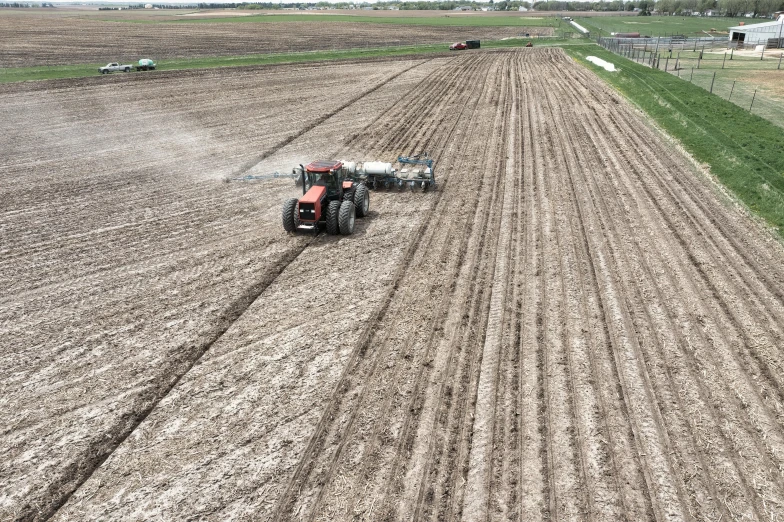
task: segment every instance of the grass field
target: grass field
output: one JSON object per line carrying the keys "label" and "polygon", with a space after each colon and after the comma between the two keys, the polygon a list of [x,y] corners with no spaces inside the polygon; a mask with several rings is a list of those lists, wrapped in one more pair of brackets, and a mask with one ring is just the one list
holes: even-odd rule
{"label": "grass field", "polygon": [[750,50],[731,51],[721,48],[693,50],[689,47],[670,50],[662,46],[657,53],[654,46],[640,44],[636,46],[633,55],[636,62],[655,66],[680,78],[703,88],[714,94],[758,115],[779,126],[784,128],[784,51],[768,50],[763,53]]}
{"label": "grass field", "polygon": [[[704,31],[709,32],[712,28],[719,32],[726,32],[730,26],[737,26],[740,22],[755,23],[745,18],[660,16],[639,17],[603,17],[577,18],[578,23],[586,27],[593,33],[607,35],[612,32],[637,32],[650,36],[662,36],[675,34],[689,36],[705,36]],[[757,20],[762,23],[767,20]]]}
{"label": "grass field", "polygon": [[[646,112],[655,123],[681,142],[686,150],[701,163],[709,165],[712,173],[742,201],[784,236],[784,157],[781,153],[781,145],[784,141],[784,129],[718,96],[709,93],[701,87],[678,78],[674,75],[638,64],[616,55],[596,45],[566,47],[569,54],[592,70]],[[585,61],[590,54],[616,64],[620,69],[616,72],[608,72]]]}

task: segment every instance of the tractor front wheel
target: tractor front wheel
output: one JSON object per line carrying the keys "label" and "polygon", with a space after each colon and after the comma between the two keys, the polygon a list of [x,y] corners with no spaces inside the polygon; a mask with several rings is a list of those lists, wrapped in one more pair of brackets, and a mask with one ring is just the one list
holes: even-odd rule
{"label": "tractor front wheel", "polygon": [[369,190],[365,184],[359,184],[356,188],[354,194],[354,202],[356,209],[356,216],[361,218],[367,215],[369,208]]}
{"label": "tractor front wheel", "polygon": [[356,214],[356,208],[353,202],[349,201],[345,201],[340,205],[339,220],[339,227],[341,235],[349,235],[353,233],[354,229]]}
{"label": "tractor front wheel", "polygon": [[295,198],[291,198],[284,203],[282,211],[282,219],[284,230],[287,232],[295,232],[299,224],[298,213],[298,200]]}
{"label": "tractor front wheel", "polygon": [[327,233],[331,235],[336,235],[341,232],[341,227],[339,225],[339,217],[341,206],[341,201],[330,201],[325,216]]}

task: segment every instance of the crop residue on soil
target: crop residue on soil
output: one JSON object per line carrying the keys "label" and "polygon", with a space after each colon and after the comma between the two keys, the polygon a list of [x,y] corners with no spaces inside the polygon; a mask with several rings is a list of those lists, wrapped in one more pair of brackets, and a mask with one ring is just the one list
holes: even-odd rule
{"label": "crop residue on soil", "polygon": [[[467,53],[429,59],[279,66],[256,70],[169,73],[156,82],[82,80],[0,86],[0,135],[15,137],[0,153],[3,244],[0,254],[0,427],[0,520],[309,520],[770,519],[784,508],[782,401],[784,397],[784,252],[756,224],[721,198],[689,162],[595,76],[555,49],[536,48]],[[280,227],[280,204],[298,191],[290,180],[227,184],[194,172],[263,172],[318,158],[387,160],[422,150],[435,157],[439,189],[427,192],[372,192],[370,216],[358,221],[354,236],[286,236]],[[110,108],[124,116],[106,120],[92,116]]]}

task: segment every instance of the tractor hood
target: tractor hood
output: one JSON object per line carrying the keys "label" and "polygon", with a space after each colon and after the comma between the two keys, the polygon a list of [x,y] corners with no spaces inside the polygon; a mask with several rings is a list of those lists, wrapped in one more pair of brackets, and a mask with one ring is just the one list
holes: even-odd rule
{"label": "tractor hood", "polygon": [[317,185],[310,188],[307,192],[300,200],[301,203],[316,203],[320,201],[326,192],[326,187],[324,186]]}

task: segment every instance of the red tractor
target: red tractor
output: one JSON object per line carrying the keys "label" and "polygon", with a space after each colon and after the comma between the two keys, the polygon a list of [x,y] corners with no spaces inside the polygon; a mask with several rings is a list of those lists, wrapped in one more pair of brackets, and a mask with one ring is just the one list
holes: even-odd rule
{"label": "red tractor", "polygon": [[303,197],[299,199],[291,198],[284,203],[282,211],[283,228],[288,232],[294,232],[298,230],[310,230],[318,233],[321,224],[325,225],[327,233],[333,235],[339,234],[350,235],[354,232],[355,217],[363,217],[367,215],[369,207],[369,191],[366,185],[349,178],[354,175],[355,164],[338,161],[314,161],[304,167],[302,165],[294,169],[303,188]]}

